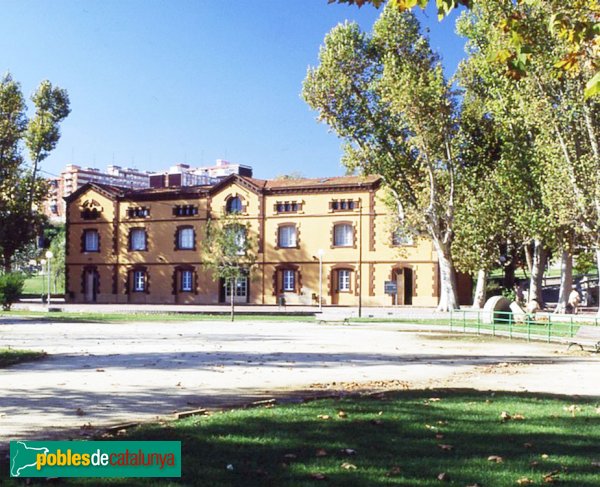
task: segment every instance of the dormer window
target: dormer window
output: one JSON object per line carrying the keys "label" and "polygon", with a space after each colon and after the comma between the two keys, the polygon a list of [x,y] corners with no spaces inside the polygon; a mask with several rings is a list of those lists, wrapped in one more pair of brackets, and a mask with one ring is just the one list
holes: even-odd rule
{"label": "dormer window", "polygon": [[229,198],[226,205],[226,211],[230,214],[241,213],[243,208],[242,202],[240,197],[236,196]]}

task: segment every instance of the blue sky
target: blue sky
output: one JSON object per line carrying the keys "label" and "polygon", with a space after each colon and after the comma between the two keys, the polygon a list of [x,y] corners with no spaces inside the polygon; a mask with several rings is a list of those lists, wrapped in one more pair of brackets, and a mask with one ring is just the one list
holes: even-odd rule
{"label": "blue sky", "polygon": [[[330,4],[323,0],[3,0],[0,21],[0,70],[9,71],[20,84],[27,97],[44,78],[68,90],[73,112],[63,124],[61,142],[42,167],[46,172],[57,174],[67,164],[103,168],[110,163],[153,171],[181,162],[195,166],[210,165],[219,158],[254,166],[255,177],[268,178],[295,170],[309,177],[342,175],[340,140],[323,125],[315,123],[315,115],[299,96],[308,65],[316,65],[318,50],[326,33],[339,22],[353,19],[368,31],[380,12],[369,6],[361,8]],[[432,44],[442,55],[447,73],[452,75],[463,52],[464,41],[454,34],[454,17],[440,22],[432,9],[418,15],[429,29]]]}

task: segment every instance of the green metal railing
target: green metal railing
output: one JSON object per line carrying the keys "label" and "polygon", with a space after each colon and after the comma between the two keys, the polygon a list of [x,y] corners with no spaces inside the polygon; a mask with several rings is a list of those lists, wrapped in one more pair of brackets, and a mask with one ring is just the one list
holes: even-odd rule
{"label": "green metal railing", "polygon": [[580,326],[600,326],[600,317],[594,316],[554,314],[550,313],[518,314],[503,311],[463,310],[455,310],[450,312],[449,325],[450,330],[481,334],[486,334],[531,340],[562,341],[575,335]]}

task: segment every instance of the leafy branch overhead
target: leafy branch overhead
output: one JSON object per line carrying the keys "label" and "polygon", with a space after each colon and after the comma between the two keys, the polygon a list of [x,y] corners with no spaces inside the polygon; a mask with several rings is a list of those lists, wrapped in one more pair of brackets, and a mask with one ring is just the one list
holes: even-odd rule
{"label": "leafy branch overhead", "polygon": [[[556,54],[553,67],[554,77],[573,76],[582,73],[586,80],[585,98],[600,95],[600,5],[598,0],[499,0],[495,3],[500,7],[500,14],[494,21],[503,32],[507,41],[507,47],[497,51],[493,59],[505,67],[505,74],[511,78],[518,79],[529,74],[535,53],[532,47],[537,41],[531,35],[530,24],[537,8],[552,12],[546,19],[549,35],[561,40],[566,46],[565,51]],[[386,3],[403,11],[417,6],[423,9],[429,4],[431,0],[363,0],[328,0],[328,3],[344,3],[361,7],[369,3],[378,8]],[[472,8],[485,2],[485,0],[435,0],[439,20],[458,7]]]}

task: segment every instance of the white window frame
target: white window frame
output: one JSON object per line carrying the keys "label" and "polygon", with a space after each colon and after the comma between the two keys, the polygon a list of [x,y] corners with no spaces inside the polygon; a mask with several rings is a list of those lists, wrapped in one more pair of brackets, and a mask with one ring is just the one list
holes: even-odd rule
{"label": "white window frame", "polygon": [[96,230],[85,230],[84,237],[84,252],[99,252],[99,232]]}
{"label": "white window frame", "polygon": [[193,271],[191,270],[182,270],[181,273],[181,291],[185,292],[189,292],[193,291],[193,282],[194,278]]}
{"label": "white window frame", "polygon": [[181,228],[178,232],[178,249],[183,250],[193,250],[194,248],[195,233],[193,228]]}
{"label": "white window frame", "polygon": [[284,292],[295,292],[296,288],[296,271],[289,269],[284,269],[282,272],[282,288]]}
{"label": "white window frame", "polygon": [[297,247],[297,231],[295,225],[286,225],[279,226],[278,239],[278,246],[281,248],[293,248]]}
{"label": "white window frame", "polygon": [[[352,247],[354,244],[354,229],[352,224],[346,223],[334,224],[333,247]],[[346,233],[346,229],[348,230]]]}
{"label": "white window frame", "polygon": [[413,235],[404,230],[399,228],[395,230],[392,234],[392,246],[396,247],[403,246],[407,246],[414,245],[414,239]]}
{"label": "white window frame", "polygon": [[146,272],[141,270],[135,270],[133,273],[133,292],[145,292],[147,283],[146,280]]}
{"label": "white window frame", "polygon": [[142,228],[131,228],[130,245],[131,246],[130,250],[135,251],[140,251],[147,250],[147,237],[146,230]]}
{"label": "white window frame", "polygon": [[[240,197],[238,196],[233,196],[228,200],[226,205],[227,213],[232,214],[237,214],[242,213],[243,209],[243,203]],[[234,201],[240,202],[239,203],[239,208],[233,208]],[[238,206],[237,204],[236,202],[236,206]]]}
{"label": "white window frame", "polygon": [[[247,297],[248,289],[248,279],[247,275],[242,277],[237,277],[234,283],[234,295],[237,297]],[[230,299],[231,296],[231,284],[226,282],[225,285],[225,296]]]}
{"label": "white window frame", "polygon": [[343,292],[351,292],[351,270],[347,269],[338,269],[338,291]]}

